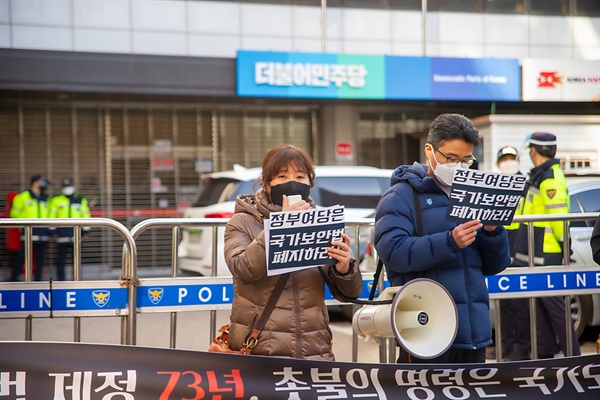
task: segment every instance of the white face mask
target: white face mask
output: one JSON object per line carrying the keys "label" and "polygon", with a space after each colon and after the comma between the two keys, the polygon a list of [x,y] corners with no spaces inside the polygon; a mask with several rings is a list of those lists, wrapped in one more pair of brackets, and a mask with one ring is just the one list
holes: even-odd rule
{"label": "white face mask", "polygon": [[62,193],[67,196],[69,196],[75,193],[75,188],[72,186],[67,186],[62,189]]}
{"label": "white face mask", "polygon": [[435,156],[435,150],[432,149],[432,153],[436,161],[437,165],[434,170],[430,162],[430,165],[434,172],[434,174],[437,179],[439,183],[445,186],[450,187],[452,184],[454,173],[457,169],[464,169],[459,162],[455,167],[451,167],[446,164],[440,164]]}
{"label": "white face mask", "polygon": [[504,161],[498,166],[502,173],[509,174],[515,174],[519,172],[519,168],[520,166],[519,161],[515,160],[507,160],[505,161]]}

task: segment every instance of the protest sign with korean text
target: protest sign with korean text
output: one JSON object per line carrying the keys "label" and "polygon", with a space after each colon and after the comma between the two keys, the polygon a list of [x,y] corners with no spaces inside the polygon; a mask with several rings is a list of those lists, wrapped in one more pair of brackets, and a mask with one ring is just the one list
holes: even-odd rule
{"label": "protest sign with korean text", "polygon": [[341,235],[344,231],[344,207],[338,205],[332,207],[299,211],[277,212],[270,213],[270,219],[264,221],[267,259],[267,272],[269,276],[327,264],[334,264],[338,261],[328,256],[327,251],[333,239],[341,241]]}
{"label": "protest sign with korean text", "polygon": [[477,219],[487,225],[507,225],[511,223],[520,201],[524,193],[527,178],[523,175],[517,174],[506,174],[466,169],[457,169],[454,175],[447,212],[447,220],[462,223]]}

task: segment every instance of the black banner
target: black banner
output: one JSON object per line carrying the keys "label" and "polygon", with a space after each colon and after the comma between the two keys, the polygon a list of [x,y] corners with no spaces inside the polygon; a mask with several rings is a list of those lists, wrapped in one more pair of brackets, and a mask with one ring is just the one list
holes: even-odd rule
{"label": "black banner", "polygon": [[5,400],[100,400],[241,399],[264,400],[282,399],[286,400],[365,399],[389,400],[408,399],[469,399],[492,398],[525,399],[600,399],[600,355],[595,355],[520,362],[452,365],[436,364],[376,364],[301,360],[282,358],[234,355],[193,351],[127,346],[73,343],[25,342],[0,342],[0,399]]}

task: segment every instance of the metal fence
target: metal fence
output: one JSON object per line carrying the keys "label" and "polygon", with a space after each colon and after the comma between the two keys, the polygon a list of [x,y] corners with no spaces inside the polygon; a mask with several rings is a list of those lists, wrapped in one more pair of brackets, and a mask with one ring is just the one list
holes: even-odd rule
{"label": "metal fence", "polygon": [[[5,301],[18,296],[22,299],[33,293],[37,293],[40,299],[46,299],[46,305],[38,310],[22,306],[26,302],[21,299],[21,308],[0,309],[0,318],[24,318],[26,322],[25,340],[32,340],[32,318],[63,317],[73,317],[75,322],[75,341],[80,341],[79,324],[80,318],[94,316],[121,316],[121,344],[136,345],[137,314],[151,312],[170,313],[170,348],[176,348],[177,313],[183,310],[188,311],[200,310],[211,312],[210,333],[211,340],[216,332],[216,311],[231,308],[231,302],[224,299],[218,301],[200,300],[193,304],[173,304],[169,305],[145,304],[145,298],[137,295],[138,289],[146,293],[157,287],[182,290],[179,285],[198,289],[198,293],[210,293],[212,287],[224,288],[232,283],[231,277],[217,277],[218,230],[224,227],[228,219],[187,219],[177,218],[149,219],[139,223],[130,231],[120,223],[110,219],[94,218],[90,219],[61,219],[43,220],[21,219],[0,219],[0,227],[24,227],[25,249],[25,282],[0,282],[0,294],[4,293]],[[33,227],[73,227],[75,232],[73,262],[74,268],[74,281],[58,282],[32,282],[31,237]],[[123,239],[123,251],[121,275],[116,281],[81,281],[81,246],[80,233],[83,226],[108,228],[118,232]],[[177,276],[177,264],[180,229],[203,227],[213,229],[212,277],[182,278]],[[171,230],[171,267],[170,276],[158,279],[139,279],[137,268],[137,252],[136,241],[143,232],[155,228]],[[535,333],[536,329],[535,298],[542,296],[565,296],[567,324],[572,323],[570,312],[570,296],[576,294],[600,294],[600,290],[597,286],[546,292],[539,291],[519,293],[490,293],[491,302],[496,302],[496,349],[498,355],[502,354],[500,331],[499,299],[525,297],[530,298],[532,358],[537,358]],[[115,293],[116,301],[105,308],[99,305],[78,309],[61,309],[54,299],[54,293],[58,299],[61,289],[74,291],[78,289],[97,292],[108,297]],[[515,217],[516,222],[549,221],[563,221],[564,227],[568,228],[569,222],[593,220],[598,217],[597,213],[565,214]],[[360,238],[360,230],[366,228],[372,229],[374,219],[353,219],[346,222],[346,226],[352,228],[354,238]],[[395,345],[390,339],[381,343],[380,358],[382,362],[395,362]],[[571,272],[589,272],[592,266],[569,267],[569,253],[565,248],[565,265],[558,267]],[[545,268],[534,267],[532,255],[529,268],[523,269],[532,274],[547,272]],[[358,337],[353,331],[352,360],[357,361]],[[529,254],[533,253],[533,226],[529,223]],[[372,283],[372,273],[362,273],[366,284]],[[354,246],[355,258],[359,259],[360,246]],[[565,242],[569,242],[569,229],[565,229]],[[572,355],[573,349],[569,348],[567,355]],[[568,340],[571,329],[567,329]]]}
{"label": "metal fence", "polygon": [[[121,340],[122,344],[131,344],[135,342],[136,314],[135,310],[136,294],[136,286],[133,278],[137,267],[137,253],[136,244],[126,227],[111,219],[99,218],[81,219],[74,218],[68,219],[0,219],[0,227],[8,228],[15,227],[23,228],[25,252],[25,283],[17,282],[10,282],[0,283],[0,293],[21,288],[31,288],[31,290],[48,290],[48,301],[50,313],[27,310],[13,313],[0,312],[0,319],[5,318],[20,317],[26,319],[26,340],[32,340],[32,317],[51,317],[64,315],[74,317],[75,341],[79,341],[80,335],[80,317],[93,315],[95,316],[116,315],[122,316],[122,325]],[[61,290],[68,287],[77,288],[81,279],[81,231],[83,226],[88,227],[105,227],[117,232],[123,238],[124,246],[121,276],[119,280],[114,282],[98,281],[98,287],[111,288],[118,288],[125,287],[129,308],[120,309],[114,312],[102,309],[95,311],[83,310],[72,312],[53,311],[52,292],[56,290]],[[32,229],[36,227],[74,227],[73,257],[74,277],[72,282],[31,282],[32,266]]]}

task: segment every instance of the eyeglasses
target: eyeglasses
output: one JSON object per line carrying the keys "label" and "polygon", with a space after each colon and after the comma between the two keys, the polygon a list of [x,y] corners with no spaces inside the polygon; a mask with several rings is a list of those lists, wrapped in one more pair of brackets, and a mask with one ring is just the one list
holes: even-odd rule
{"label": "eyeglasses", "polygon": [[454,167],[458,165],[460,163],[461,167],[464,168],[468,168],[476,161],[475,157],[471,156],[469,156],[466,158],[462,160],[455,156],[447,156],[439,150],[432,147],[432,148],[443,156],[446,160],[446,165],[449,167]]}

